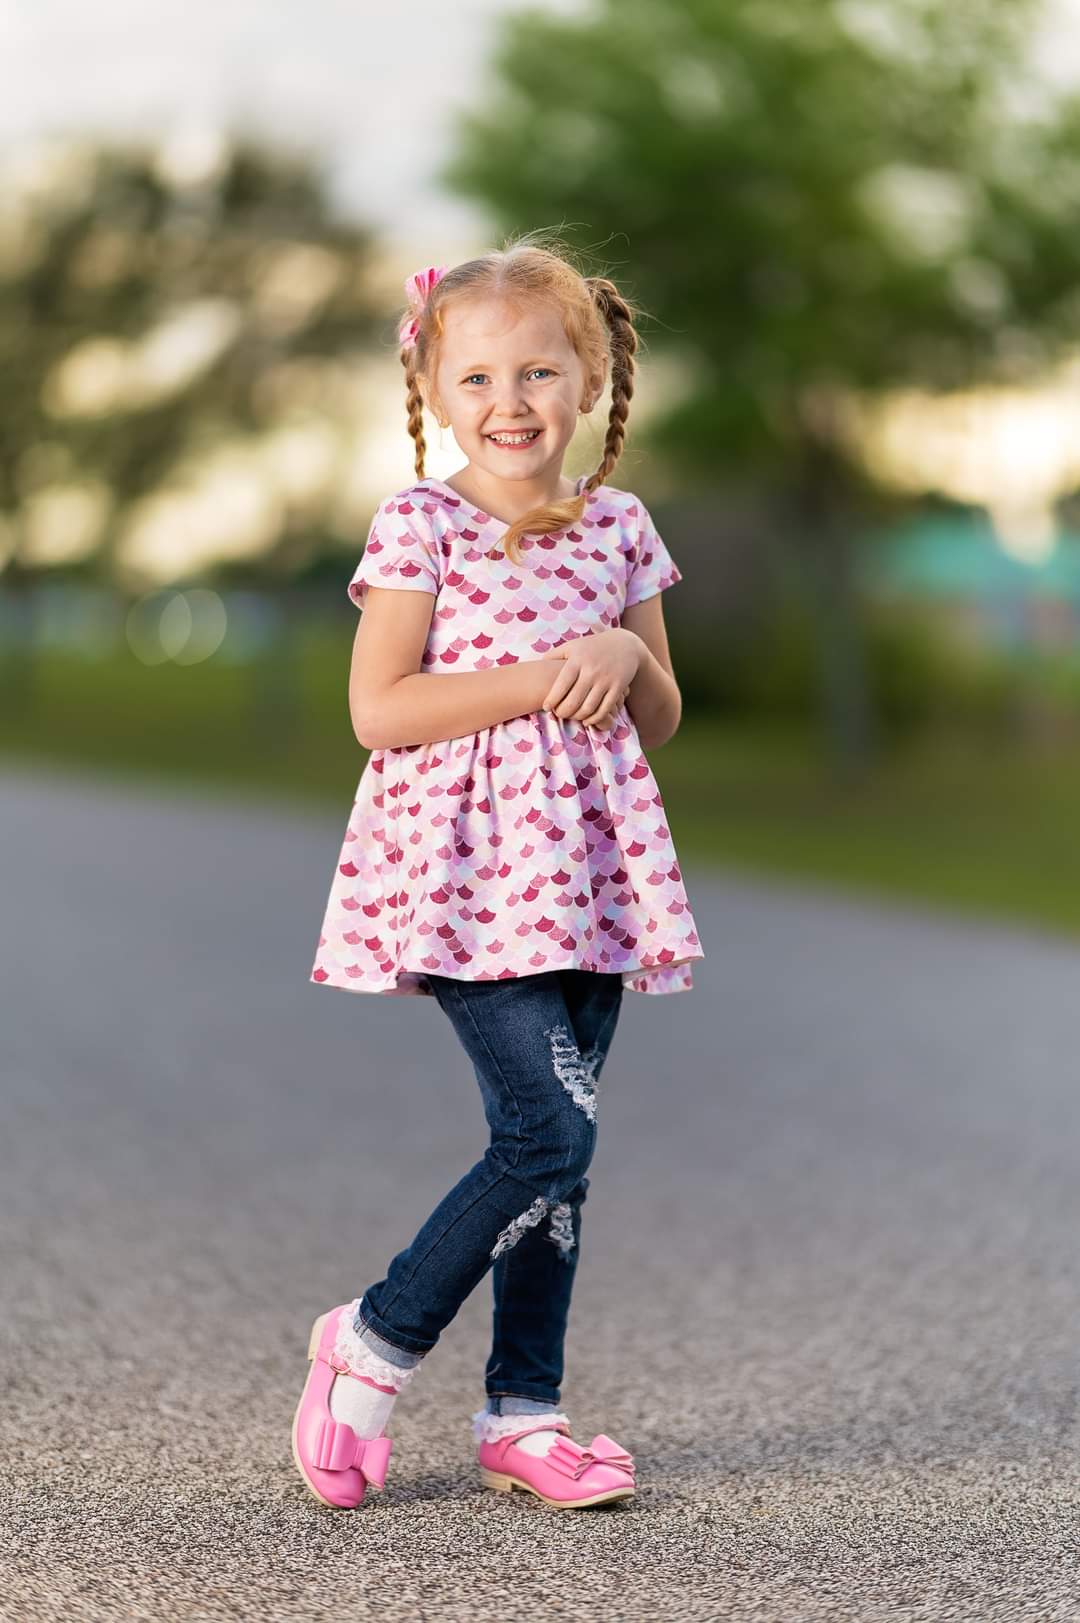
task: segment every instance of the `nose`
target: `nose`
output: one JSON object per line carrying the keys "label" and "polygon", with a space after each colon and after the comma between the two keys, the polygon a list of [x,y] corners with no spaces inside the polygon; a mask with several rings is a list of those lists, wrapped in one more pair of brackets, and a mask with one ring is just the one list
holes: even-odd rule
{"label": "nose", "polygon": [[531,409],[518,379],[510,378],[497,385],[493,409],[497,421],[501,422],[528,415]]}

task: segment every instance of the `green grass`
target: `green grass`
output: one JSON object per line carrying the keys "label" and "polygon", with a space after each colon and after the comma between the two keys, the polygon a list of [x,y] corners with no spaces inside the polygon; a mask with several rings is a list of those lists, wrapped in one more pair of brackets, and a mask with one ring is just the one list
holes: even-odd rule
{"label": "green grass", "polygon": [[[925,737],[893,752],[856,787],[831,782],[814,741],[802,733],[714,723],[690,717],[670,743],[649,758],[663,791],[677,848],[686,862],[814,880],[848,891],[890,895],[955,912],[1038,925],[1080,937],[1080,765],[1073,750],[1039,752],[963,738]],[[70,774],[74,769],[135,785],[152,779],[183,798],[241,797],[309,808],[345,819],[367,755],[353,739],[345,697],[349,639],[305,638],[287,668],[280,653],[261,665],[230,667],[212,660],[186,669],[170,664],[146,669],[129,654],[98,663],[52,653],[39,661],[30,687],[22,669],[4,671],[0,755]]]}
{"label": "green grass", "polygon": [[678,847],[686,859],[716,859],[731,867],[822,881],[844,890],[898,897],[965,914],[1040,925],[1069,936],[1080,936],[1080,765],[1074,757],[959,737],[929,736],[891,753],[856,787],[841,787],[825,773],[817,747],[808,739],[689,722],[652,763],[663,789]]}

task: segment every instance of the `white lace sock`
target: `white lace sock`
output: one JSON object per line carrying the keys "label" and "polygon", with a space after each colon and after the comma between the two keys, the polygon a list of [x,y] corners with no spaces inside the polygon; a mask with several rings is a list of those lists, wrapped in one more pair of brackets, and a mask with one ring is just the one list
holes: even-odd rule
{"label": "white lace sock", "polygon": [[545,1413],[495,1415],[485,1408],[473,1415],[473,1433],[477,1442],[497,1441],[526,1427],[532,1428],[523,1436],[516,1438],[515,1446],[520,1446],[525,1452],[538,1457],[544,1455],[561,1433],[551,1428],[553,1422],[568,1422],[568,1417],[560,1411]]}
{"label": "white lace sock", "polygon": [[550,1429],[539,1429],[516,1439],[516,1445],[530,1455],[541,1456],[546,1454],[551,1445],[561,1433]]}
{"label": "white lace sock", "polygon": [[375,1386],[368,1385],[365,1378],[338,1373],[333,1382],[329,1397],[329,1406],[332,1417],[347,1424],[362,1438],[369,1439],[381,1435],[398,1395],[394,1392],[384,1392]]}
{"label": "white lace sock", "polygon": [[352,1325],[358,1300],[340,1314],[334,1348],[336,1355],[347,1364],[351,1373],[336,1375],[330,1389],[329,1404],[332,1417],[349,1425],[363,1438],[372,1438],[382,1434],[397,1397],[413,1378],[419,1365],[403,1368],[384,1360],[358,1336]]}

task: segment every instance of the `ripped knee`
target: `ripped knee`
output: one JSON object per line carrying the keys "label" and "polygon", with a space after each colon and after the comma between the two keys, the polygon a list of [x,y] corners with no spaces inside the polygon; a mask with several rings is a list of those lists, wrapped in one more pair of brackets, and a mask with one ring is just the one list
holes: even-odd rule
{"label": "ripped knee", "polygon": [[568,1202],[563,1201],[556,1204],[551,1208],[548,1238],[557,1246],[561,1256],[567,1257],[574,1248],[573,1217],[572,1208]]}
{"label": "ripped knee", "polygon": [[556,1245],[561,1257],[567,1259],[574,1249],[573,1208],[568,1201],[552,1201],[543,1196],[538,1196],[526,1211],[513,1219],[500,1233],[490,1254],[493,1260],[517,1244],[525,1233],[549,1217],[549,1226],[546,1238]]}
{"label": "ripped knee", "polygon": [[[596,1120],[596,1072],[602,1056],[598,1045],[582,1053],[565,1025],[560,1023],[544,1030],[550,1044],[555,1075],[574,1103],[591,1123]],[[573,1207],[569,1201],[538,1196],[527,1209],[512,1220],[500,1233],[491,1252],[493,1260],[514,1246],[529,1229],[549,1218],[547,1238],[555,1245],[563,1258],[568,1258],[574,1250]]]}
{"label": "ripped knee", "polygon": [[545,1030],[545,1035],[549,1038],[555,1074],[565,1090],[590,1121],[596,1119],[596,1071],[601,1057],[599,1048],[595,1046],[583,1054],[565,1025],[558,1024]]}

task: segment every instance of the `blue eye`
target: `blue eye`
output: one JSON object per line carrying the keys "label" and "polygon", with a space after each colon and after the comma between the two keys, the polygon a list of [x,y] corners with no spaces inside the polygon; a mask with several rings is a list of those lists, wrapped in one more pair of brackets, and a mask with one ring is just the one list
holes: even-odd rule
{"label": "blue eye", "polygon": [[[463,381],[468,384],[475,378],[481,378],[486,376],[486,374],[473,373],[467,376]],[[541,372],[547,372],[553,376],[552,369],[541,367],[531,369],[532,373]]]}

